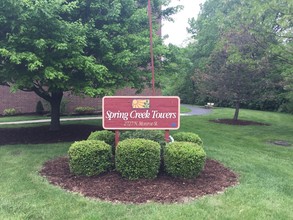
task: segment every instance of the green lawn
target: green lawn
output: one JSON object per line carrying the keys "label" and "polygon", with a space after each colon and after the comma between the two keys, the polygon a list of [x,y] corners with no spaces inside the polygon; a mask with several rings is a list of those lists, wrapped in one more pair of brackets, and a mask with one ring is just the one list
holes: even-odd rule
{"label": "green lawn", "polygon": [[0,122],[9,122],[18,121],[33,120],[48,119],[49,119],[49,117],[43,116],[31,115],[33,116],[6,116],[0,117]]}
{"label": "green lawn", "polygon": [[[232,118],[234,109],[214,109],[212,114],[204,116],[191,116],[181,117],[181,126],[180,131],[188,131],[198,133],[203,140],[208,157],[218,160],[239,174],[239,184],[228,189],[223,193],[204,197],[185,204],[162,204],[150,203],[141,205],[112,203],[85,198],[77,194],[67,192],[50,184],[42,177],[38,173],[45,161],[66,154],[71,143],[36,145],[20,145],[0,146],[0,219],[131,219],[234,219],[287,219],[293,219],[293,211],[292,207],[293,201],[293,146],[289,147],[274,146],[268,141],[279,140],[285,140],[293,144],[293,115],[247,110],[240,110],[240,119],[253,120],[271,124],[271,126],[246,126],[242,127],[219,124],[209,122],[210,119],[223,118]],[[96,124],[96,121],[87,121],[79,123],[89,123]]]}
{"label": "green lawn", "polygon": [[191,109],[188,108],[184,106],[180,106],[180,112],[182,113],[186,113],[191,112]]}
{"label": "green lawn", "polygon": [[[24,121],[37,120],[41,120],[46,119],[50,120],[50,117],[48,116],[30,115],[28,116],[8,116],[0,117],[0,123],[3,122],[11,122]],[[100,115],[67,115],[65,116],[61,116],[61,119],[66,118],[82,118],[86,117],[87,118],[92,117],[96,117]]]}

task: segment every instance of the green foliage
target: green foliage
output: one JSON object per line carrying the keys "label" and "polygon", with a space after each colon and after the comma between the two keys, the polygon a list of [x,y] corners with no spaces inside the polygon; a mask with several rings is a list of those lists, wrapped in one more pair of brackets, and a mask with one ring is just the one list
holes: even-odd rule
{"label": "green foliage", "polygon": [[166,172],[170,175],[175,177],[190,178],[194,178],[199,175],[199,174],[203,169],[205,162],[206,158],[206,154],[201,146],[194,143],[188,142],[174,142],[169,144],[165,147],[164,154],[164,164]]}
{"label": "green foliage", "polygon": [[39,114],[43,114],[44,110],[44,109],[43,105],[41,101],[38,101],[36,107],[36,113]]}
{"label": "green foliage", "polygon": [[95,109],[94,107],[87,106],[81,107],[83,106],[78,106],[80,107],[76,107],[74,111],[75,113],[80,114],[90,114],[94,113]]}
{"label": "green foliage", "polygon": [[196,134],[191,132],[180,132],[176,133],[172,135],[175,141],[178,142],[191,142],[197,144],[201,146],[203,146],[203,142],[199,136],[199,135]]}
{"label": "green foliage", "polygon": [[292,99],[280,106],[279,110],[280,112],[284,112],[293,114],[293,97]]}
{"label": "green foliage", "polygon": [[3,115],[6,116],[12,116],[17,114],[17,112],[15,108],[7,108],[9,109],[4,109],[3,111]]}
{"label": "green foliage", "polygon": [[111,169],[113,164],[112,159],[112,153],[111,146],[107,144],[103,141],[91,140],[87,140],[83,141],[79,141],[74,143],[70,146],[68,153],[69,157],[69,164],[71,172],[77,175],[84,175],[89,176],[98,175]]}
{"label": "green foliage", "polygon": [[157,142],[162,146],[164,146],[165,145],[164,132],[160,130],[131,130],[129,131],[121,132],[120,139],[120,140],[131,139],[140,138],[150,140]]}
{"label": "green foliage", "polygon": [[[176,81],[180,88],[176,90],[184,103],[196,103],[202,105],[207,102],[216,102],[218,106],[235,106],[237,98],[241,106],[247,108],[266,110],[276,110],[282,105],[284,110],[288,111],[286,103],[290,104],[290,100],[286,94],[291,93],[293,63],[292,62],[292,22],[290,22],[293,18],[292,10],[293,6],[292,1],[286,0],[281,2],[276,0],[271,1],[267,0],[261,1],[243,1],[207,0],[202,6],[199,16],[195,19],[191,19],[189,31],[193,34],[194,39],[194,43],[188,46],[193,51],[191,56],[189,56],[193,64],[193,69],[187,73],[184,82]],[[192,98],[195,94],[196,98]]]}
{"label": "green foliage", "polygon": [[[18,4],[11,0],[1,0],[0,13],[0,83],[13,85],[13,90],[22,89],[32,91],[50,103],[51,107],[51,130],[58,130],[60,126],[60,102],[65,91],[91,96],[100,96],[113,93],[116,88],[123,88],[127,86],[140,90],[145,87],[151,76],[147,68],[149,61],[149,44],[148,17],[146,11],[147,1],[124,0],[106,1],[95,0],[87,1],[73,0],[69,1],[59,0],[40,0],[36,1],[20,0]],[[155,0],[153,4],[153,22],[161,16],[167,18],[177,11],[176,7],[167,7],[161,11],[162,4],[167,6],[170,2]],[[155,56],[163,56],[166,50],[159,36],[154,34]],[[159,24],[154,22],[154,32],[159,31]]]}
{"label": "green foliage", "polygon": [[173,95],[180,96],[181,102],[187,104],[191,104],[198,103],[199,96],[198,91],[198,86],[195,82],[194,78],[192,75],[194,72],[194,65],[193,61],[194,59],[193,55],[194,51],[194,46],[191,44],[184,48],[178,47],[174,45],[170,44],[168,52],[164,58],[167,63],[164,67],[163,72],[161,77],[162,85],[162,93],[165,95]]}
{"label": "green foliage", "polygon": [[115,139],[115,135],[112,131],[106,130],[101,130],[103,131],[99,131],[91,132],[91,133],[88,138],[87,140],[98,140],[103,141],[112,146],[114,146]]}
{"label": "green foliage", "polygon": [[122,176],[127,178],[131,180],[143,178],[148,179],[152,179],[156,177],[159,171],[160,163],[160,145],[156,142],[150,140],[142,139],[136,138],[138,139],[128,139],[120,141],[116,149],[115,163],[116,169]]}

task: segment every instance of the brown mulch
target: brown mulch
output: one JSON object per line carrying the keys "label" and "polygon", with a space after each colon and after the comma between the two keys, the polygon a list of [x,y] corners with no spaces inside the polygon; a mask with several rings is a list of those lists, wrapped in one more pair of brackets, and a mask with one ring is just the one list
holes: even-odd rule
{"label": "brown mulch", "polygon": [[[85,196],[113,202],[136,203],[143,203],[151,201],[163,203],[186,202],[201,196],[222,192],[228,187],[237,184],[237,175],[227,168],[218,162],[213,160],[207,160],[205,167],[201,174],[195,180],[186,180],[170,177],[160,173],[157,178],[153,180],[140,180],[130,181],[122,178],[119,174],[114,171],[94,177],[76,176],[69,172],[68,158],[61,157],[45,163],[40,173],[44,176],[53,184],[61,187],[67,190],[79,193]],[[36,144],[45,143],[68,142],[83,140],[87,138],[92,131],[101,130],[102,128],[98,126],[75,124],[63,125],[60,132],[53,132],[49,131],[49,126],[28,127],[16,128],[0,128],[0,145],[19,144]]]}
{"label": "brown mulch", "polygon": [[61,187],[70,191],[76,192],[88,197],[114,202],[133,203],[144,203],[152,201],[162,203],[187,202],[193,199],[201,196],[223,192],[225,188],[232,186],[237,184],[237,175],[217,161],[207,159],[204,169],[196,179],[188,180],[169,177],[164,174],[159,174],[157,178],[152,180],[138,180],[130,181],[121,177],[118,173],[114,171],[96,176],[90,177],[73,175],[70,171],[67,157],[61,157],[45,163],[41,173],[44,176],[53,184]]}
{"label": "brown mulch", "polygon": [[262,123],[253,121],[243,120],[224,119],[217,119],[213,120],[209,120],[212,122],[216,123],[232,125],[245,126],[251,125],[264,126],[270,126],[270,124]]}
{"label": "brown mulch", "polygon": [[271,141],[267,143],[269,143],[277,146],[290,147],[293,145],[289,142],[284,140],[277,140],[275,141]]}

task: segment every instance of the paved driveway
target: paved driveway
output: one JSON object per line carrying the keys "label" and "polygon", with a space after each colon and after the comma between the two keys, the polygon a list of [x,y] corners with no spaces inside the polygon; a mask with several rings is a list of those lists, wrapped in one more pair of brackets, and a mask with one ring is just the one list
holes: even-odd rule
{"label": "paved driveway", "polygon": [[212,109],[207,109],[205,108],[192,105],[185,104],[181,104],[181,106],[183,106],[187,108],[191,109],[191,112],[186,113],[182,113],[181,116],[185,116],[198,115],[203,115],[211,113]]}

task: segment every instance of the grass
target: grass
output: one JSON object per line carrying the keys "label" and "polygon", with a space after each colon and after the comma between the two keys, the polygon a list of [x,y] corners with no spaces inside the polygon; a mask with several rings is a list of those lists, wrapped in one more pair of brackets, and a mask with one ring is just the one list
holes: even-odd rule
{"label": "grass", "polygon": [[19,121],[34,120],[45,119],[49,119],[49,117],[45,116],[31,115],[33,116],[6,116],[0,117],[0,122],[8,122]]}
{"label": "grass", "polygon": [[[3,122],[11,122],[24,121],[37,120],[50,119],[50,116],[34,115],[29,115],[27,116],[4,116],[0,117],[0,123]],[[64,115],[66,116],[61,116],[62,120],[64,118],[77,118],[92,117],[96,117],[99,115]]]}
{"label": "grass", "polygon": [[[77,194],[67,192],[50,184],[42,177],[38,173],[45,161],[66,154],[71,143],[66,143],[35,145],[14,145],[0,146],[0,189],[0,219],[249,219],[293,219],[293,212],[292,208],[293,200],[293,146],[289,147],[274,146],[268,142],[275,140],[285,140],[293,144],[293,116],[286,114],[245,110],[240,110],[240,119],[257,121],[271,124],[271,126],[245,126],[241,127],[212,123],[209,119],[224,118],[232,118],[234,109],[214,109],[212,114],[201,116],[191,116],[181,117],[181,126],[180,131],[188,131],[198,133],[203,140],[208,157],[219,161],[239,174],[239,184],[226,190],[224,193],[206,196],[185,204],[161,204],[151,203],[139,205],[129,204],[117,204],[85,198]],[[78,122],[96,124],[97,120]]]}
{"label": "grass", "polygon": [[191,109],[188,108],[184,106],[180,106],[180,113],[186,113],[191,112]]}

